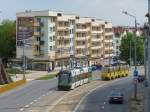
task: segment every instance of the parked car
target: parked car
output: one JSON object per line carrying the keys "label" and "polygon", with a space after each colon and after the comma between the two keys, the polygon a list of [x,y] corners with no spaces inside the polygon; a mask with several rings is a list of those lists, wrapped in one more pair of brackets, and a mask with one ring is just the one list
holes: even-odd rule
{"label": "parked car", "polygon": [[143,75],[139,75],[138,78],[138,82],[143,82],[145,80],[145,76]]}
{"label": "parked car", "polygon": [[102,65],[98,64],[95,64],[90,67],[92,67],[92,71],[99,70],[103,69],[102,68]]}
{"label": "parked car", "polygon": [[91,66],[92,71],[98,70],[96,69],[98,68],[94,65]]}
{"label": "parked car", "polygon": [[113,90],[110,95],[109,98],[109,102],[110,104],[117,103],[121,103],[121,105],[124,101],[124,97],[123,93],[122,93],[119,91]]}
{"label": "parked car", "polygon": [[21,70],[22,68],[22,67],[16,64],[13,64],[9,66],[11,67],[9,68]]}

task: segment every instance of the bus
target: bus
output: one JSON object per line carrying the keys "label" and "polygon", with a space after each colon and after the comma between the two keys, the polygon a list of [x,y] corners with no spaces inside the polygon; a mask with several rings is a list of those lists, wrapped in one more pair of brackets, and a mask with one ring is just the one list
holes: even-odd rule
{"label": "bus", "polygon": [[84,68],[78,67],[80,68],[76,68],[67,70],[61,70],[58,74],[58,89],[61,90],[71,90],[75,88],[91,81],[92,77],[92,71],[90,67],[82,67]]}

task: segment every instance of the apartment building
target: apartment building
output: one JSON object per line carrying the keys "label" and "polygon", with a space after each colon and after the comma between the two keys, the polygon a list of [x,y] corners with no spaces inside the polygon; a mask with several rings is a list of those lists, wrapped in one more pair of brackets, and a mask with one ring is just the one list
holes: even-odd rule
{"label": "apartment building", "polygon": [[104,21],[92,18],[86,17],[80,17],[76,15],[72,14],[67,14],[63,12],[46,10],[44,11],[29,11],[21,12],[17,13],[16,27],[17,31],[16,44],[16,57],[20,60],[23,56],[23,43],[25,43],[24,45],[25,51],[25,55],[30,62],[32,62],[32,67],[41,70],[46,70],[49,66],[53,69],[56,67],[61,67],[62,65],[66,67],[70,66],[72,60],[76,60],[77,62],[81,62],[81,60],[87,60],[89,64],[101,63],[102,64],[103,59],[108,59],[108,58],[113,56],[112,53],[112,40],[113,42],[112,24]]}

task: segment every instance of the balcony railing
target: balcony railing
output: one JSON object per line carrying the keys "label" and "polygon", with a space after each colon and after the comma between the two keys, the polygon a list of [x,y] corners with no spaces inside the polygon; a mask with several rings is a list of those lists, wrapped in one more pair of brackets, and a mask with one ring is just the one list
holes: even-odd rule
{"label": "balcony railing", "polygon": [[34,22],[34,27],[39,27],[42,26],[40,27],[44,26],[44,23],[40,22]]}

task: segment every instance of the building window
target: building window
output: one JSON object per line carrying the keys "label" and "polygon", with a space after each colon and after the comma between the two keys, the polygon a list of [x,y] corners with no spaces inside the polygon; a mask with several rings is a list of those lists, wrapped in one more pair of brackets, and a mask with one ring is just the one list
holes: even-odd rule
{"label": "building window", "polygon": [[37,22],[41,22],[41,18],[37,18]]}
{"label": "building window", "polygon": [[52,42],[53,40],[53,38],[51,37],[49,37],[49,41]]}
{"label": "building window", "polygon": [[49,46],[50,51],[54,50],[53,49],[53,47],[51,46]]}

